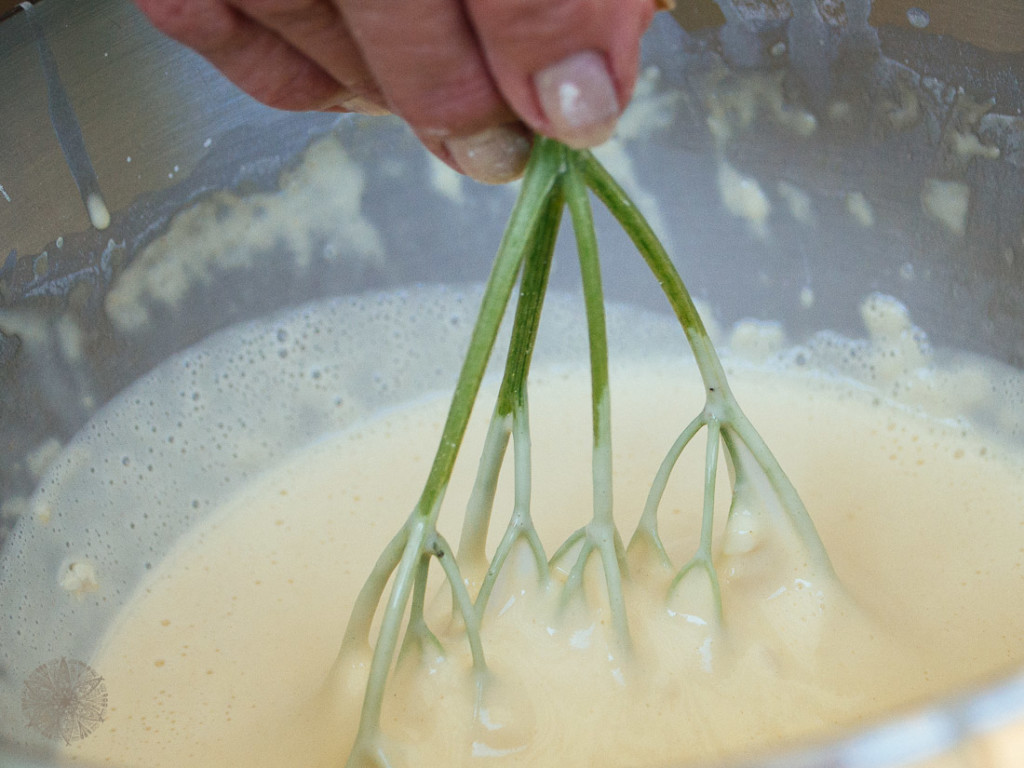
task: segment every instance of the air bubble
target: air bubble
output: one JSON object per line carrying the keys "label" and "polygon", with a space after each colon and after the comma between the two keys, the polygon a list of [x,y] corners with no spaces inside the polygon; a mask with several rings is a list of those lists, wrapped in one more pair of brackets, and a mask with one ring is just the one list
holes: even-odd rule
{"label": "air bubble", "polygon": [[928,27],[930,23],[930,15],[924,10],[918,7],[911,7],[905,14],[910,25],[918,29],[924,29]]}

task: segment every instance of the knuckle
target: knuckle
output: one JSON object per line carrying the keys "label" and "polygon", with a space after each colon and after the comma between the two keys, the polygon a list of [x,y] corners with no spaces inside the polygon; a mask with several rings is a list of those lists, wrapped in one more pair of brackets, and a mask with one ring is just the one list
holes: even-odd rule
{"label": "knuckle", "polygon": [[173,37],[177,37],[177,33],[194,25],[194,22],[190,22],[189,17],[195,14],[194,6],[185,0],[137,0],[137,5],[155,27],[161,31]]}
{"label": "knuckle", "polygon": [[316,33],[336,26],[339,22],[339,13],[333,5],[323,0],[247,0],[245,8],[247,14],[275,28],[298,28],[304,33]]}
{"label": "knuckle", "polygon": [[237,27],[237,19],[231,9],[219,3],[214,3],[203,6],[188,0],[138,0],[139,7],[157,29],[172,38],[195,48],[201,52],[218,46],[231,39]]}
{"label": "knuckle", "polygon": [[372,102],[381,106],[387,105],[387,98],[375,79],[369,73],[359,73],[341,80],[340,85],[344,90],[352,95]]}
{"label": "knuckle", "polygon": [[461,76],[451,76],[433,83],[429,87],[412,90],[393,98],[397,113],[418,132],[437,136],[468,135],[508,119],[510,111],[500,98],[488,77],[478,73],[468,73]]}
{"label": "knuckle", "polygon": [[284,78],[267,78],[257,71],[240,85],[244,90],[260,102],[277,109],[292,111],[300,111],[318,108],[338,92],[338,86],[318,72],[304,68]]}
{"label": "knuckle", "polygon": [[473,17],[484,22],[489,32],[489,36],[506,46],[525,51],[547,52],[550,56],[574,46],[579,39],[591,39],[594,33],[601,25],[604,13],[603,4],[589,0],[477,0],[471,0]]}

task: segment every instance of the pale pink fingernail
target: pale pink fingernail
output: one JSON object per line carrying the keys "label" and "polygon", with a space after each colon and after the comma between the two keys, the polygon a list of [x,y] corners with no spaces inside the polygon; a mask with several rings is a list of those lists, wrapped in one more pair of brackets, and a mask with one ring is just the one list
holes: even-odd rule
{"label": "pale pink fingernail", "polygon": [[470,136],[449,138],[445,144],[455,163],[463,173],[478,181],[491,184],[506,183],[519,177],[525,168],[529,156],[532,143],[526,130],[520,124],[508,124],[485,129]]}
{"label": "pale pink fingernail", "polygon": [[389,110],[364,97],[358,96],[352,96],[340,104],[349,111],[357,112],[366,115],[381,116],[390,114]]}
{"label": "pale pink fingernail", "polygon": [[552,125],[554,136],[570,146],[577,148],[596,146],[611,137],[620,110],[615,88],[603,56],[593,51],[585,51],[570,56],[536,74],[534,80],[541,106]]}
{"label": "pale pink fingernail", "polygon": [[374,116],[381,116],[391,114],[388,110],[374,102],[362,96],[353,95],[349,92],[344,91],[332,98],[321,109],[322,111],[341,112],[354,112]]}

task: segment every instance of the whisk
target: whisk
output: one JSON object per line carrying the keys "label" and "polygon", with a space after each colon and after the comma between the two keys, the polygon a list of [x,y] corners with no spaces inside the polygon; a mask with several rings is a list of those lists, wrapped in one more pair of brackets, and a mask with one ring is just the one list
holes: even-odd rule
{"label": "whisk", "polygon": [[[429,568],[437,561],[451,590],[454,610],[464,625],[478,698],[489,683],[481,626],[496,581],[516,545],[525,544],[532,556],[540,585],[548,585],[555,566],[567,572],[560,599],[565,603],[580,595],[588,562],[597,557],[612,620],[615,643],[627,654],[632,645],[623,587],[632,563],[644,562],[675,569],[659,535],[657,510],[678,458],[702,430],[707,430],[703,478],[703,500],[699,544],[691,558],[675,570],[666,599],[691,575],[704,574],[720,621],[723,603],[711,550],[717,476],[722,450],[731,468],[732,496],[728,515],[782,512],[796,533],[810,564],[821,573],[833,573],[828,556],[800,497],[763,439],[745,416],[731,390],[722,365],[686,287],[653,230],[617,182],[589,151],[571,149],[553,140],[537,136],[519,193],[493,264],[438,447],[422,492],[407,520],[384,549],[357,597],[338,660],[373,650],[358,729],[347,767],[390,766],[381,737],[380,720],[387,680],[397,655],[444,647],[428,625],[424,612]],[[654,479],[642,514],[627,549],[616,526],[612,500],[612,446],[608,348],[601,269],[589,193],[601,200],[634,243],[664,293],[686,336],[704,385],[706,403],[670,447]],[[527,381],[562,213],[567,206],[572,220],[581,272],[589,346],[592,412],[592,514],[589,522],[569,536],[549,557],[534,526],[531,510],[531,453]],[[491,353],[517,281],[519,290],[505,365],[456,553],[437,525],[442,503]],[[492,556],[486,550],[498,479],[511,439],[515,495],[508,524]],[[482,574],[476,594],[471,594],[467,573]],[[374,639],[372,625],[380,610],[383,614]]]}

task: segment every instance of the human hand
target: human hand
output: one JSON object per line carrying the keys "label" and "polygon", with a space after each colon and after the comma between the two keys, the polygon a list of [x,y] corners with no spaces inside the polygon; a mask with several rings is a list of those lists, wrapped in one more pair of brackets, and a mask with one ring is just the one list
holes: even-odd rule
{"label": "human hand", "polygon": [[392,112],[405,120],[429,151],[457,170],[483,182],[501,183],[518,177],[525,166],[533,130],[577,148],[597,145],[609,137],[632,92],[638,68],[639,42],[656,9],[666,7],[668,0],[134,0],[157,28],[203,55],[240,88],[269,106],[289,110],[322,110],[376,114]]}

